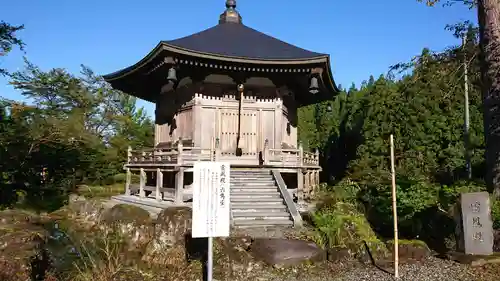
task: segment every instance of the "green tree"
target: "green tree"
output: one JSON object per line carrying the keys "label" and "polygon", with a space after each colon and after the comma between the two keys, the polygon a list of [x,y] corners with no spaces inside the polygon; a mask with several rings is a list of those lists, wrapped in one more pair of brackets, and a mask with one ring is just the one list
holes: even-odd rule
{"label": "green tree", "polygon": [[428,4],[427,5],[432,6],[439,2],[445,2],[445,4],[451,4],[457,2],[465,3],[471,7],[476,6],[478,14],[480,46],[481,50],[481,77],[483,98],[484,116],[484,128],[486,143],[487,182],[489,186],[490,191],[494,193],[496,198],[500,198],[500,76],[497,74],[500,73],[500,1],[496,0],[449,0],[445,1],[435,0],[417,0]]}
{"label": "green tree", "polygon": [[[25,29],[23,25],[18,26],[14,26],[3,21],[0,21],[0,56],[5,56],[14,48],[12,47],[17,47],[23,50],[25,45],[23,41],[16,37],[16,32]],[[0,75],[7,75],[7,70],[0,68]]]}

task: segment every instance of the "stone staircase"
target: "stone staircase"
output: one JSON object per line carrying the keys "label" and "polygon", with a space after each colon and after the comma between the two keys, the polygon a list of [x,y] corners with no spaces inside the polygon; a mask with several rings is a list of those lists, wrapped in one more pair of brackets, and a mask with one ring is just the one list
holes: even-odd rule
{"label": "stone staircase", "polygon": [[285,203],[277,186],[274,178],[270,171],[261,169],[249,170],[232,169],[230,174],[231,178],[231,206],[232,218],[234,226],[238,228],[261,227],[284,226],[293,226],[293,221]]}

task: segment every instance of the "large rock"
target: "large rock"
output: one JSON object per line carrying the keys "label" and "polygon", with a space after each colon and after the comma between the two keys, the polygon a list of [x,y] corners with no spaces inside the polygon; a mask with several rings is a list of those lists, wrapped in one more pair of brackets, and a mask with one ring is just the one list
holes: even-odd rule
{"label": "large rock", "polygon": [[312,262],[318,262],[326,260],[326,252],[312,242],[297,240],[266,238],[256,238],[251,246],[251,254],[258,260],[260,260],[270,265],[277,266],[290,266],[299,265],[307,261]]}
{"label": "large rock", "polygon": [[169,259],[168,255],[168,251],[176,246],[180,246],[184,247],[186,243],[186,236],[191,237],[192,211],[190,207],[173,207],[163,210],[158,216],[155,225],[153,238],[147,247],[143,259],[145,261],[156,264],[160,264],[165,263]]}
{"label": "large rock", "polygon": [[151,240],[153,235],[153,224],[149,214],[146,210],[136,206],[124,204],[118,204],[107,210],[102,213],[102,222],[101,229],[106,233],[117,233],[123,237],[130,251],[137,251],[141,252]]}
{"label": "large rock", "polygon": [[58,210],[51,213],[50,216],[53,220],[60,221],[72,220],[73,221],[72,225],[75,225],[75,221],[79,229],[90,229],[96,225],[100,222],[102,213],[104,212],[105,208],[103,201],[99,200],[87,200],[83,197],[76,197],[74,196],[69,200],[68,205]]}
{"label": "large rock", "polygon": [[[428,246],[423,241],[417,240],[400,240],[398,244],[398,252],[399,258],[401,262],[414,261],[421,261],[431,256],[431,252]],[[390,252],[394,255],[394,241],[392,240],[387,242],[387,247]]]}
{"label": "large rock", "polygon": [[31,223],[39,219],[34,216],[21,211],[13,210],[0,212],[0,280],[10,281],[43,280],[50,267],[50,259],[44,250],[44,244],[48,235],[47,231],[42,227]]}

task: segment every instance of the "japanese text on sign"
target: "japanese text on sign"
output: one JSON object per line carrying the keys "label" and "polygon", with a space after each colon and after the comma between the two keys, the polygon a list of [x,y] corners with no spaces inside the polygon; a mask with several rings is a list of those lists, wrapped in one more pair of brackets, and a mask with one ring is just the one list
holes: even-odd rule
{"label": "japanese text on sign", "polygon": [[212,162],[199,162],[194,164],[193,179],[193,209],[192,232],[192,237],[224,237],[229,236],[230,220],[230,207],[228,203],[230,194],[230,167],[228,163]]}

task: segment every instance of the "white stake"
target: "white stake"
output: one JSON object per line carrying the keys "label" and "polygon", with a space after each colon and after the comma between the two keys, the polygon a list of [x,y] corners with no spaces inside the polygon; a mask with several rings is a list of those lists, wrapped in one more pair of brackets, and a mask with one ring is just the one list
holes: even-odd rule
{"label": "white stake", "polygon": [[212,281],[213,273],[213,239],[212,237],[208,237],[208,248],[207,267],[207,281]]}
{"label": "white stake", "polygon": [[398,232],[397,215],[397,211],[396,188],[395,164],[394,155],[394,139],[392,133],[390,136],[390,143],[391,163],[391,167],[392,189],[392,204],[393,210],[394,232],[394,270],[395,278],[399,278],[399,268],[398,239]]}

